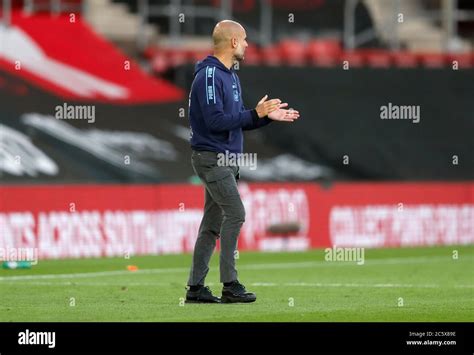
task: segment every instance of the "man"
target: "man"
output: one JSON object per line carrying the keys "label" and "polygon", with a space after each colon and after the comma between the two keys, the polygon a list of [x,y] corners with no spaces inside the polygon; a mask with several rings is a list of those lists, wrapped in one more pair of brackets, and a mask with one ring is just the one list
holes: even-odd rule
{"label": "man", "polygon": [[[283,109],[287,104],[278,99],[267,100],[268,95],[264,96],[254,109],[245,109],[242,100],[242,92],[239,79],[232,67],[235,61],[242,61],[247,46],[245,29],[238,22],[223,20],[216,25],[213,32],[214,54],[197,63],[189,97],[189,113],[191,129],[192,163],[195,172],[200,178],[205,186],[205,199],[204,214],[196,241],[185,302],[212,303],[253,302],[257,299],[254,293],[247,292],[245,288],[238,280],[234,254],[237,248],[237,241],[241,227],[245,220],[245,212],[237,186],[239,175],[239,166],[221,166],[218,162],[218,153],[243,153],[243,131],[262,127],[273,121],[292,122],[299,117],[299,111]],[[205,278],[209,270],[209,262],[219,237],[221,238],[220,269],[220,281],[224,284],[221,299],[213,295],[209,288],[205,286]]]}

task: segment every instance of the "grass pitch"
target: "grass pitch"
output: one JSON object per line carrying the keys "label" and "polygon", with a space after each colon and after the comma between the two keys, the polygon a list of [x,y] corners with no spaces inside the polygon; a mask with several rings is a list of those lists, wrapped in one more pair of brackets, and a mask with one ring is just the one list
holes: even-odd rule
{"label": "grass pitch", "polygon": [[[257,294],[257,302],[249,304],[184,304],[185,288],[192,255],[148,256],[144,257],[41,261],[30,270],[0,270],[0,322],[31,321],[129,321],[133,322],[154,321],[222,321],[226,322],[287,321],[474,321],[474,246],[445,247],[388,249],[365,249],[365,264],[358,266],[355,262],[325,261],[324,250],[290,253],[241,253],[237,261],[240,281]],[[220,295],[221,287],[218,276],[218,254],[214,253],[207,281],[214,293]],[[127,265],[138,265],[138,271],[127,271]],[[458,259],[453,258],[457,251]]]}

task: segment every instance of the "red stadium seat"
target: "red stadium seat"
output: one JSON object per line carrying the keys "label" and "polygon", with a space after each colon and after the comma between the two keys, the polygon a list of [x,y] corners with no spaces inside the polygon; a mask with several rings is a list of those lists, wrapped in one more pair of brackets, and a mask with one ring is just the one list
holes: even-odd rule
{"label": "red stadium seat", "polygon": [[158,50],[157,50],[156,46],[149,46],[143,50],[142,55],[146,58],[151,60],[154,57]]}
{"label": "red stadium seat", "polygon": [[469,68],[473,66],[474,64],[474,53],[461,53],[457,54],[449,54],[447,55],[448,63],[449,66],[452,66],[457,62],[458,69]]}
{"label": "red stadium seat", "polygon": [[152,69],[154,73],[160,75],[167,71],[169,69],[170,65],[166,55],[162,52],[159,52],[154,54],[153,58],[151,59],[151,63]]}
{"label": "red stadium seat", "polygon": [[418,56],[416,54],[409,52],[402,51],[400,52],[395,52],[391,53],[394,65],[398,67],[408,68],[412,68],[416,67],[420,64]]}
{"label": "red stadium seat", "polygon": [[344,66],[344,63],[347,61],[349,68],[354,67],[361,67],[365,65],[366,63],[366,59],[364,55],[358,51],[346,51],[348,52],[343,52],[340,57],[340,61],[339,65]]}
{"label": "red stadium seat", "polygon": [[391,67],[392,63],[392,58],[389,52],[385,50],[371,49],[369,50],[361,50],[359,51],[365,58],[368,65],[372,67],[381,68],[387,68]]}
{"label": "red stadium seat", "polygon": [[189,60],[188,61],[189,57],[186,51],[182,49],[180,49],[170,48],[166,50],[166,54],[168,58],[170,65],[174,67],[186,64]]}
{"label": "red stadium seat", "polygon": [[419,53],[417,55],[422,65],[426,67],[433,68],[440,68],[446,66],[448,63],[448,59],[445,53]]}
{"label": "red stadium seat", "polygon": [[316,39],[309,42],[307,48],[307,56],[309,60],[312,64],[325,67],[338,65],[340,61],[340,57],[342,50],[340,42],[336,40],[324,40]]}
{"label": "red stadium seat", "polygon": [[257,46],[249,44],[249,45],[246,50],[245,55],[245,63],[249,65],[257,65],[261,63],[261,56],[259,48]]}
{"label": "red stadium seat", "polygon": [[198,49],[200,50],[193,49],[188,52],[188,58],[190,62],[194,64],[198,61],[199,61],[203,60],[206,56],[213,54],[212,49]]}
{"label": "red stadium seat", "polygon": [[306,64],[306,43],[296,40],[287,39],[280,42],[278,46],[283,60],[286,64],[300,66]]}
{"label": "red stadium seat", "polygon": [[261,52],[260,51],[263,64],[269,65],[272,66],[277,66],[282,64],[282,59],[281,57],[279,48],[275,46],[265,46],[267,47],[262,47]]}

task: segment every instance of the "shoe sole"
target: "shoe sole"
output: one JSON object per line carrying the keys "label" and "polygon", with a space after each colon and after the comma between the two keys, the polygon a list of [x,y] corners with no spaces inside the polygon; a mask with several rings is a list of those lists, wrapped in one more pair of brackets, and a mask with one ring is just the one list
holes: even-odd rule
{"label": "shoe sole", "polygon": [[235,298],[227,296],[222,296],[221,299],[221,303],[251,303],[256,301],[256,298],[242,299],[244,298]]}
{"label": "shoe sole", "polygon": [[185,303],[192,303],[190,304],[205,303],[210,304],[215,303],[213,304],[221,303],[221,300],[216,301],[206,300],[185,300],[184,304]]}

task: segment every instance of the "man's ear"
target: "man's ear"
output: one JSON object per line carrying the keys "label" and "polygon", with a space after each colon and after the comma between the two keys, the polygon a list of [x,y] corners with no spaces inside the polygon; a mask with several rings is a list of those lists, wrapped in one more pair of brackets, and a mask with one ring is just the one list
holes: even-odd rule
{"label": "man's ear", "polygon": [[231,44],[233,48],[236,48],[238,43],[237,38],[233,37],[231,40]]}

